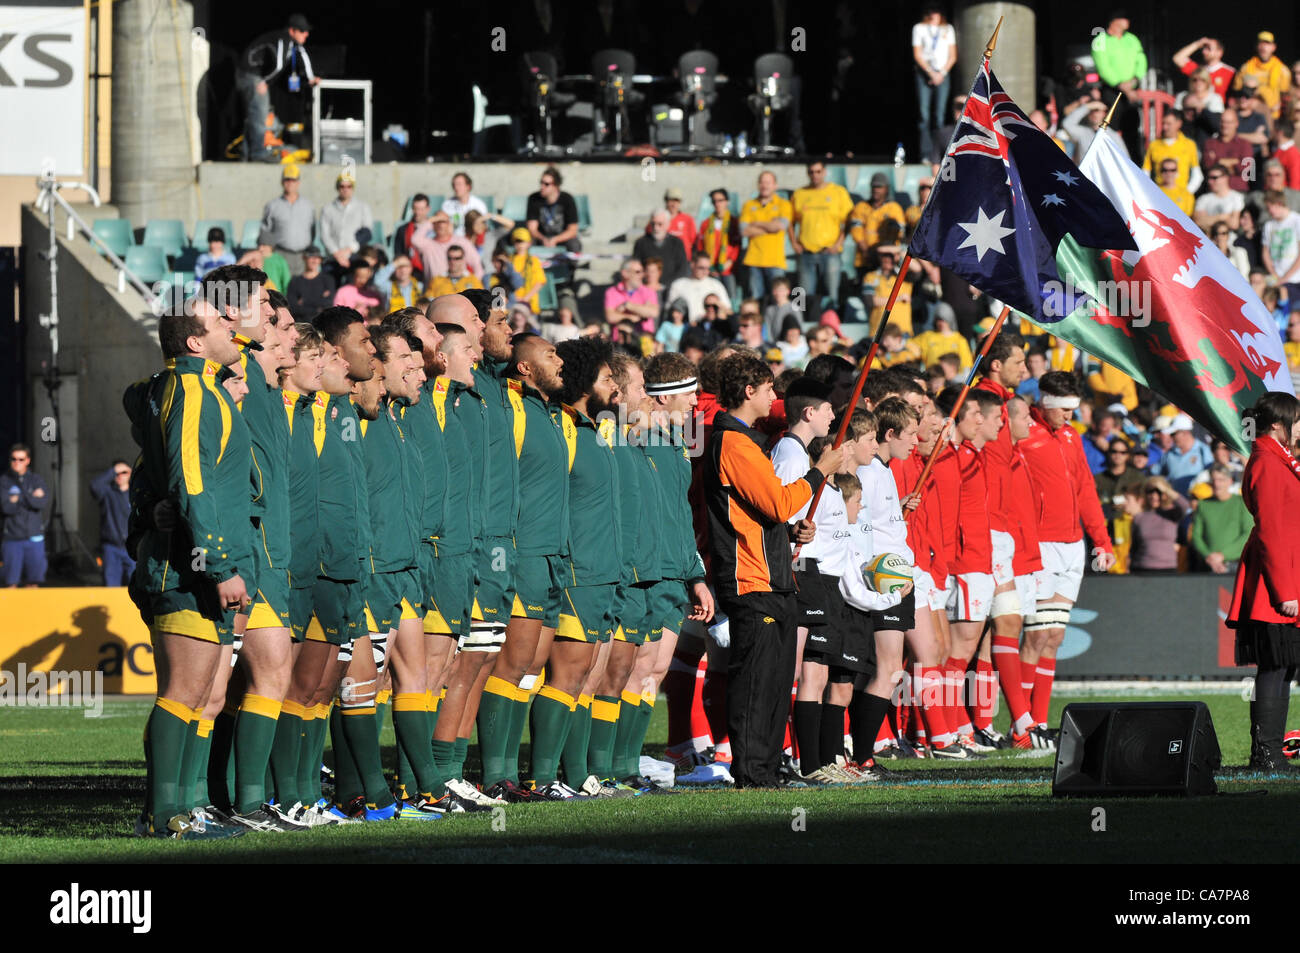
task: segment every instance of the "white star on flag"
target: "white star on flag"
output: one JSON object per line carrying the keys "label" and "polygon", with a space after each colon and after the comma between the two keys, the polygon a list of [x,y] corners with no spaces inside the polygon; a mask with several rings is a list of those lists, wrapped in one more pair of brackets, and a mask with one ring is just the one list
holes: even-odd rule
{"label": "white star on flag", "polygon": [[969,223],[956,223],[968,232],[968,237],[957,249],[975,246],[978,260],[982,262],[983,255],[989,250],[993,250],[1000,254],[1005,254],[1002,239],[1014,233],[1015,229],[1003,227],[1001,223],[1005,214],[1005,210],[999,212],[996,218],[988,218],[982,207],[978,208],[977,222]]}
{"label": "white star on flag", "polygon": [[1068,186],[1072,186],[1078,183],[1078,178],[1068,171],[1064,170],[1053,171],[1052,175],[1059,181]]}
{"label": "white star on flag", "polygon": [[1058,195],[1049,193],[1044,195],[1042,201],[1042,206],[1063,206],[1065,203]]}

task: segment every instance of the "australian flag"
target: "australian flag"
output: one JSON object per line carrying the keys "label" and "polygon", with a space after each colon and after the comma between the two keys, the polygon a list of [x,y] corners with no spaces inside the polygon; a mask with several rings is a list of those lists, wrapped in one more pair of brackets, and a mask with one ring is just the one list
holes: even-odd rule
{"label": "australian flag", "polygon": [[1067,234],[1084,246],[1101,249],[1136,249],[1133,239],[1111,202],[1091,183],[1048,135],[1036,127],[1003,90],[984,59],[908,250],[913,256],[943,266],[968,280],[971,284],[1043,325],[1054,322],[1075,309],[1061,298],[1063,283],[1056,264],[1056,248]]}

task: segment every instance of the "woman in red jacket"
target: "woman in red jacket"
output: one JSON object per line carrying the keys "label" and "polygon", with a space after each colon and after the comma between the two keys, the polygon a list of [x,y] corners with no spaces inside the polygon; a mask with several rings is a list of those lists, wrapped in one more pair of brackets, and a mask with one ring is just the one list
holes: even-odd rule
{"label": "woman in red jacket", "polygon": [[1254,699],[1250,704],[1252,744],[1250,766],[1270,771],[1285,764],[1281,749],[1289,702],[1289,685],[1300,661],[1300,538],[1295,531],[1296,514],[1300,512],[1300,465],[1289,449],[1300,436],[1300,401],[1289,394],[1274,392],[1262,396],[1249,416],[1253,416],[1256,440],[1242,480],[1242,498],[1256,522],[1238,568],[1228,625],[1236,629],[1236,660],[1239,665],[1257,665]]}

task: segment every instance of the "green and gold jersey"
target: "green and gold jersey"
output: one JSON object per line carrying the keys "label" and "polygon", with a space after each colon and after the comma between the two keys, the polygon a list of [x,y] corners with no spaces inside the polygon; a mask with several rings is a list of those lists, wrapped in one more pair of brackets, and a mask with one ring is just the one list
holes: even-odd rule
{"label": "green and gold jersey", "polygon": [[418,523],[419,489],[422,485],[422,473],[419,469],[418,454],[399,424],[399,415],[405,401],[384,399],[381,403],[379,418],[361,423],[365,464],[365,480],[369,493],[369,514],[372,533],[370,567],[373,572],[397,572],[417,565]]}
{"label": "green and gold jersey", "polygon": [[483,399],[488,412],[487,434],[488,446],[484,503],[484,535],[491,537],[509,537],[514,535],[519,511],[519,469],[516,433],[524,427],[524,407],[517,381],[513,387],[503,373],[509,364],[486,358],[474,369],[475,389]]}
{"label": "green and gold jersey", "polygon": [[690,458],[680,429],[675,428],[671,432],[657,429],[650,433],[645,451],[653,466],[659,485],[662,518],[660,522],[661,534],[658,548],[658,578],[692,580],[704,578],[704,568],[696,547],[692,515],[687,495],[690,487],[692,472]]}
{"label": "green and gold jersey", "polygon": [[318,459],[319,473],[319,559],[318,574],[341,582],[361,579],[363,562],[368,564],[370,532],[363,457],[361,451],[361,427],[352,404],[347,396],[331,396],[318,391],[317,399],[323,402],[324,438]]}
{"label": "green and gold jersey", "polygon": [[566,405],[562,409],[573,425],[569,482],[569,507],[571,586],[585,586],[615,583],[620,580],[622,560],[621,527],[617,502],[620,496],[619,473],[612,446],[616,423],[610,419],[602,420],[600,427],[586,415]]}
{"label": "green and gold jersey", "polygon": [[485,440],[472,441],[471,435],[483,435],[486,422],[487,409],[483,400],[474,389],[444,377],[435,379],[432,393],[436,419],[442,428],[448,472],[445,525],[438,541],[439,552],[451,555],[464,555],[474,551],[476,540],[481,535],[483,495],[482,490],[486,448]]}
{"label": "green and gold jersey", "polygon": [[445,446],[444,429],[438,416],[445,415],[445,401],[435,399],[436,381],[427,381],[421,385],[419,403],[407,410],[403,417],[407,433],[420,455],[423,465],[422,506],[420,532],[422,540],[429,541],[442,536],[450,481],[450,468]]}
{"label": "green and gold jersey", "polygon": [[282,401],[289,433],[289,458],[288,477],[290,538],[291,554],[289,565],[290,586],[299,589],[312,587],[318,574],[320,551],[319,496],[320,484],[318,459],[326,437],[325,394],[300,394],[286,389],[282,391]]}
{"label": "green and gold jersey", "polygon": [[287,568],[290,554],[288,479],[289,453],[289,434],[280,391],[267,383],[263,370],[251,352],[261,345],[237,335],[235,339],[240,345],[240,361],[246,375],[248,393],[238,406],[248,426],[252,443],[252,515],[260,522],[256,538],[260,541],[270,566]]}
{"label": "green and gold jersey", "polygon": [[520,507],[515,538],[517,552],[521,555],[567,555],[569,527],[569,443],[565,435],[565,429],[574,430],[574,423],[532,386],[520,385],[524,424],[519,445]]}

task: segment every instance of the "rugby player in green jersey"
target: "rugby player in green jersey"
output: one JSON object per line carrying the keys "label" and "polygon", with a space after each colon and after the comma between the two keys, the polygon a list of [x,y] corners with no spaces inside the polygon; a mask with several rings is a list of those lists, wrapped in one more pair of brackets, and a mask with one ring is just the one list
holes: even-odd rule
{"label": "rugby player in green jersey", "polygon": [[558,763],[571,727],[576,723],[577,699],[595,661],[597,646],[613,636],[615,594],[622,563],[621,529],[618,512],[619,476],[612,446],[615,423],[607,414],[619,392],[609,366],[610,344],[597,339],[577,339],[556,346],[563,363],[562,412],[574,426],[569,477],[569,567],[556,633],[546,664],[546,681],[532,706],[533,779],[535,790],[548,800],[568,800],[576,795],[574,788],[557,779]]}
{"label": "rugby player in green jersey", "polygon": [[533,793],[519,785],[519,748],[535,676],[527,674],[541,648],[543,659],[557,627],[567,572],[569,520],[568,505],[569,446],[564,427],[576,434],[572,421],[559,415],[556,400],[563,385],[563,364],[554,345],[535,334],[525,333],[514,336],[508,378],[517,386],[524,408],[523,438],[519,450],[520,506],[516,536],[516,593],[503,649],[485,686],[477,720],[483,761],[483,783],[486,794],[512,802],[534,800]]}
{"label": "rugby player in green jersey", "polygon": [[[221,383],[225,366],[238,359],[234,316],[199,297],[186,312],[161,316],[158,335],[168,370],[127,389],[123,401],[142,452],[133,485],[132,535],[140,541],[130,591],[150,631],[158,674],[157,697],[146,724],[144,745],[148,776],[145,808],[135,827],[138,835],[190,839],[224,838],[243,831],[190,810],[198,777],[202,713],[233,637],[233,615],[248,602],[245,573],[252,577],[248,485],[249,431]],[[144,493],[154,502],[171,501],[173,517],[165,529],[156,522],[141,523]]]}

